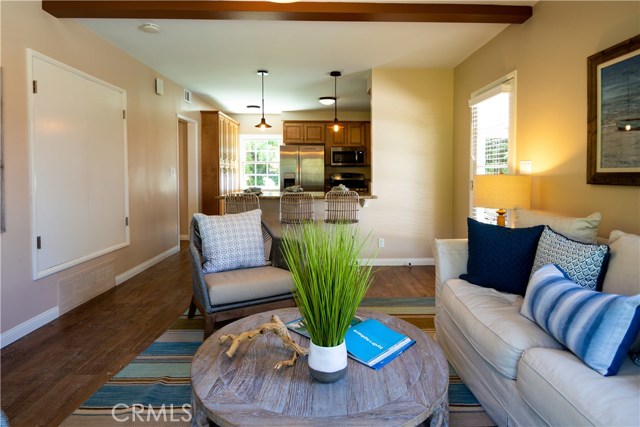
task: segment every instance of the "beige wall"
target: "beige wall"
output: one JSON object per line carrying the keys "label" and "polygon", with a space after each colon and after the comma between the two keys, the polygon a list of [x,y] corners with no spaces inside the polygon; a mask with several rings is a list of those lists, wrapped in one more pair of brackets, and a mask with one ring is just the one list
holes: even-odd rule
{"label": "beige wall", "polygon": [[452,201],[451,190],[452,176],[453,70],[411,69],[374,69],[372,75],[372,192],[378,196],[378,200],[371,200],[361,221],[362,231],[374,230],[375,242],[380,237],[385,238],[385,247],[380,250],[379,259],[432,259],[431,243],[434,237],[449,237],[452,232]]}
{"label": "beige wall", "polygon": [[613,228],[640,234],[640,187],[586,185],[587,114],[586,75],[587,57],[640,33],[640,2],[590,2],[562,2],[540,1],[534,8],[533,17],[523,24],[509,27],[455,68],[454,123],[454,235],[466,236],[465,218],[468,214],[469,150],[470,123],[468,101],[470,94],[514,70],[518,72],[517,92],[516,161],[533,160],[532,207],[573,216],[584,216],[599,210],[603,216],[599,234],[606,237]]}
{"label": "beige wall", "polygon": [[[164,97],[154,94],[154,79],[160,75],[71,20],[57,19],[42,11],[40,2],[2,2],[2,61],[4,76],[4,126],[7,230],[2,236],[1,305],[1,329],[3,333],[18,325],[57,307],[57,284],[59,279],[109,260],[115,260],[115,275],[120,275],[176,247],[178,239],[177,181],[169,175],[170,168],[177,168],[177,113],[199,120],[200,115],[192,111],[213,108],[195,98],[192,104],[182,103],[183,89],[164,77]],[[36,281],[31,280],[30,174],[27,92],[27,47],[126,90],[128,107],[128,149],[131,246]]]}

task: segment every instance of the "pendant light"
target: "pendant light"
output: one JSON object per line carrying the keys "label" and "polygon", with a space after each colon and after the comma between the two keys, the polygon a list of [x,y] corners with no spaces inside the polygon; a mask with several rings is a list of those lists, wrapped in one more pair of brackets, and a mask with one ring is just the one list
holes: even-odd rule
{"label": "pendant light", "polygon": [[334,118],[333,123],[329,126],[334,132],[338,132],[345,127],[339,123],[337,116],[337,77],[341,76],[341,72],[337,71],[330,72],[330,76],[334,77]]}
{"label": "pendant light", "polygon": [[262,117],[260,123],[255,126],[256,127],[261,129],[262,130],[269,128],[273,127],[272,126],[266,123],[264,115],[264,79],[265,75],[268,76],[268,71],[266,70],[258,70],[256,74],[261,75],[262,85]]}

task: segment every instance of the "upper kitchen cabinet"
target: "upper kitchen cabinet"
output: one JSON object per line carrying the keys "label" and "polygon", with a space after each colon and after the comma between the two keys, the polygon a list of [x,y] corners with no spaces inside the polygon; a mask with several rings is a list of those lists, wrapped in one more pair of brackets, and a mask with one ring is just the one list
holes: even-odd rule
{"label": "upper kitchen cabinet", "polygon": [[283,140],[284,144],[325,144],[325,132],[326,122],[301,122],[285,121],[283,124]]}
{"label": "upper kitchen cabinet", "polygon": [[331,130],[327,131],[329,135],[326,141],[332,146],[368,146],[369,140],[370,127],[369,122],[342,122],[344,129],[337,132]]}
{"label": "upper kitchen cabinet", "polygon": [[239,123],[221,112],[215,111],[201,111],[201,170],[202,176],[201,187],[202,213],[209,215],[217,215],[223,213],[223,202],[219,196],[238,190],[240,186],[239,177],[239,162],[240,158],[239,139]]}

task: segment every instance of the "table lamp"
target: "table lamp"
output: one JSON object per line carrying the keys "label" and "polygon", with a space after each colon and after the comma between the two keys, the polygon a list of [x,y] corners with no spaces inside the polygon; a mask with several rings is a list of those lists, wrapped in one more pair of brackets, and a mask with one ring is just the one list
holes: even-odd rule
{"label": "table lamp", "polygon": [[473,185],[473,207],[497,208],[497,226],[505,226],[506,222],[505,217],[506,209],[522,208],[526,209],[530,208],[531,188],[531,180],[529,175],[508,175],[500,174],[498,175],[475,175]]}

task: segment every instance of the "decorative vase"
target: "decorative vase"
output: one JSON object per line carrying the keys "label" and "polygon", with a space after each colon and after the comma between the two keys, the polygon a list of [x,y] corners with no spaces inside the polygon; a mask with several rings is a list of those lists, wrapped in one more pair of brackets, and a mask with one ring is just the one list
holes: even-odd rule
{"label": "decorative vase", "polygon": [[347,352],[344,340],[340,345],[331,347],[316,346],[312,341],[310,344],[308,359],[308,363],[311,376],[318,381],[324,383],[331,383],[336,381],[345,376],[347,368]]}

